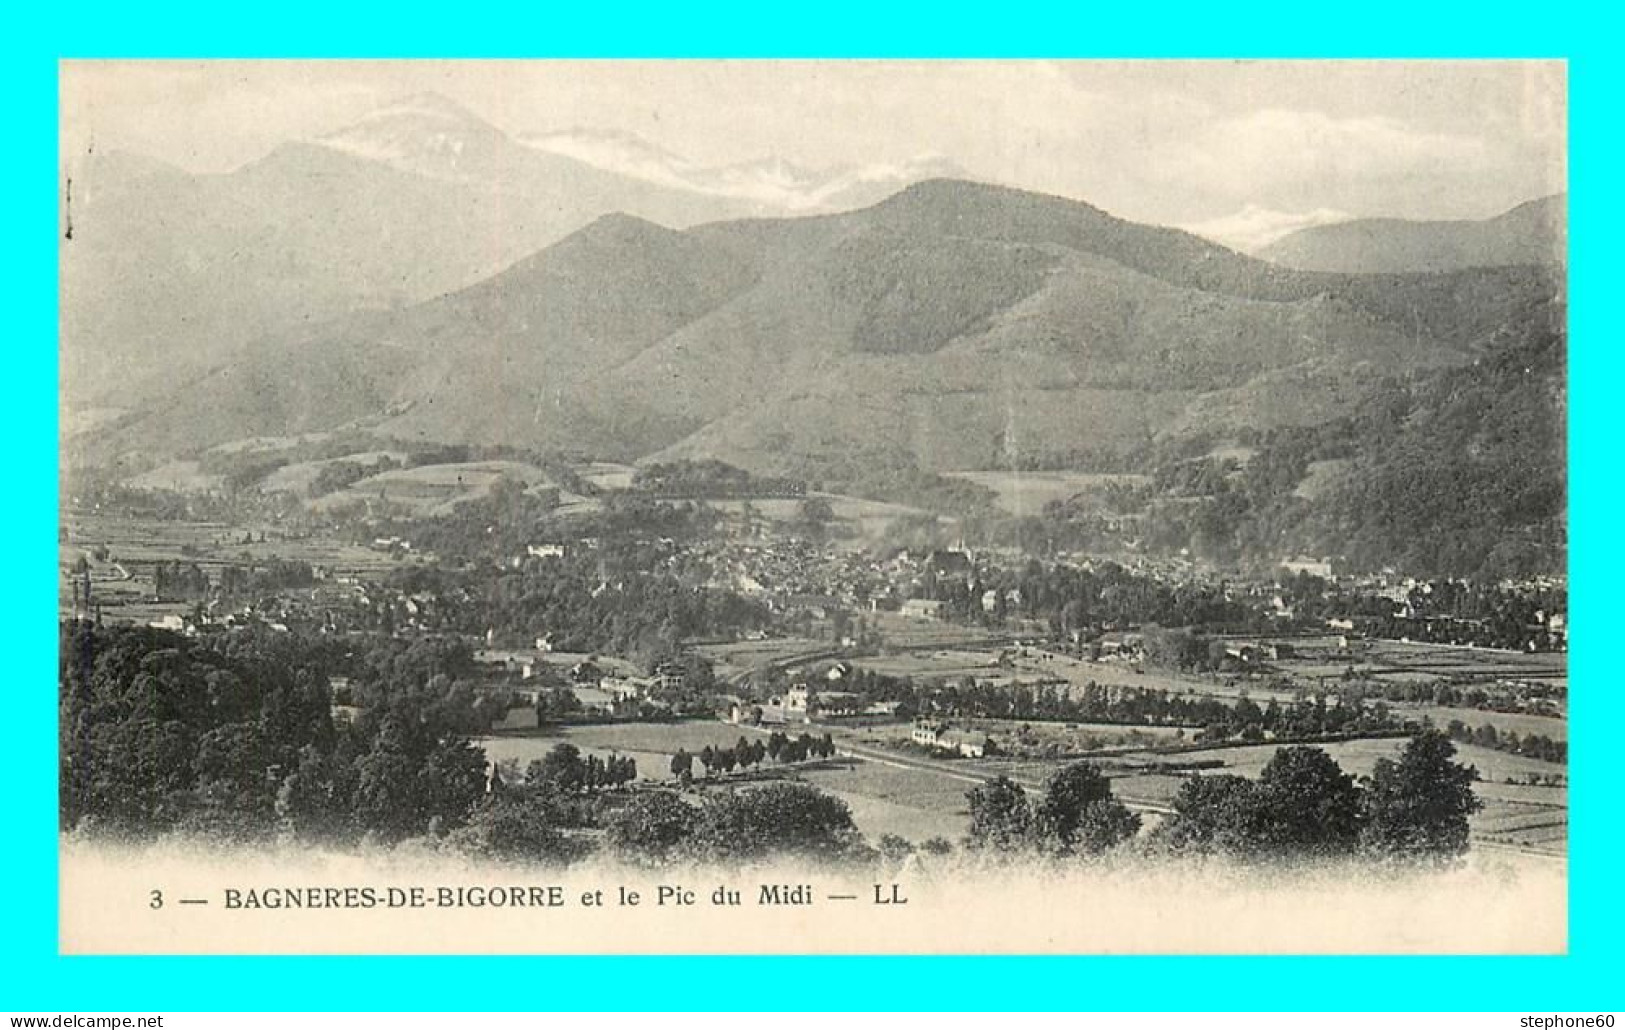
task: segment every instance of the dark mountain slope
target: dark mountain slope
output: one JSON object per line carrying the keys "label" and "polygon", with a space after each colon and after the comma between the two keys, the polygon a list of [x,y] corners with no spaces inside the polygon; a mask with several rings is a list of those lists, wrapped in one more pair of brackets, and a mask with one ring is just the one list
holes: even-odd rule
{"label": "dark mountain slope", "polygon": [[1355,461],[1316,508],[1312,529],[1319,541],[1338,543],[1338,551],[1366,568],[1389,563],[1418,573],[1493,576],[1562,572],[1566,564],[1566,347],[1560,333],[1541,332],[1469,366],[1425,381],[1407,396],[1373,407],[1359,423]]}
{"label": "dark mountain slope", "polygon": [[1446,271],[1472,267],[1566,263],[1567,211],[1564,194],[1527,202],[1499,216],[1479,221],[1410,221],[1398,219],[1365,219],[1308,228],[1295,232],[1259,251],[1259,256],[1283,266],[1315,271],[1370,273]]}
{"label": "dark mountain slope", "polygon": [[259,160],[227,174],[192,175],[142,158],[69,157],[64,166],[64,190],[71,188],[72,237],[62,244],[64,392],[69,405],[136,405],[150,397],[143,369],[157,366],[165,377],[204,370],[253,340],[362,310],[399,308],[478,282],[609,212],[626,211],[681,226],[744,213],[748,204],[664,188],[521,146],[466,112],[410,101],[322,141],[287,143]]}
{"label": "dark mountain slope", "polygon": [[938,181],[922,184],[868,210],[815,218],[718,223],[678,232],[632,218],[607,218],[473,286],[401,309],[263,338],[244,354],[257,373],[209,380],[221,413],[188,427],[186,405],[161,405],[127,437],[136,448],[223,442],[235,409],[257,427],[271,411],[301,412],[299,385],[275,379],[300,375],[297,354],[322,352],[360,363],[379,357],[388,368],[353,372],[369,388],[335,403],[326,420],[336,426],[363,419],[387,434],[427,440],[566,448],[619,459],[680,456],[717,458],[754,470],[817,476],[883,459],[886,468],[964,469],[1088,452],[1139,453],[1152,442],[1317,426],[1349,417],[1373,396],[1425,380],[1562,326],[1561,283],[1549,269],[1522,267],[1392,276],[1351,276],[1276,268],[1177,231],[1125,222],[1082,204],[989,186]]}

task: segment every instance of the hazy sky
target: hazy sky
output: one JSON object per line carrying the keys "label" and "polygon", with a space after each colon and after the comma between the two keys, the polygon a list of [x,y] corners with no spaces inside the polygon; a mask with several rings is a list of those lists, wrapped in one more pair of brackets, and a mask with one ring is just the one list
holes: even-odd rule
{"label": "hazy sky", "polygon": [[132,149],[196,171],[223,171],[253,160],[284,140],[330,132],[399,96],[424,91],[443,93],[510,133],[584,127],[625,130],[704,165],[776,157],[811,166],[889,162],[927,154],[946,155],[976,177],[1083,199],[1130,218],[1177,225],[1222,218],[1248,207],[1288,213],[1325,209],[1352,214],[1431,218],[1483,217],[1566,187],[1566,72],[1561,62],[838,62],[702,61],[65,62],[61,80],[64,148]]}

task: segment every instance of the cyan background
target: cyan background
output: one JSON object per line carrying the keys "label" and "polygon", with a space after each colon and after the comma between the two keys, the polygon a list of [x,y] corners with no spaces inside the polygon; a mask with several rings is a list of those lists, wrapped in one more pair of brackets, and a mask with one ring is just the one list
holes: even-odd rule
{"label": "cyan background", "polygon": [[[1603,1010],[1620,1005],[1622,894],[1615,872],[1621,779],[1613,753],[1621,720],[1620,688],[1604,666],[1611,649],[1607,583],[1620,583],[1620,548],[1606,537],[1617,511],[1621,372],[1613,280],[1619,265],[1616,15],[1571,4],[1410,3],[998,4],[635,5],[343,4],[300,1],[273,5],[81,3],[13,7],[0,29],[4,220],[7,335],[0,412],[11,447],[12,489],[0,512],[10,547],[0,605],[6,643],[0,749],[0,1010],[76,1010],[769,1008],[1198,1010],[1279,1009]],[[741,958],[63,958],[56,956],[55,716],[56,492],[56,62],[63,57],[211,57],[263,57],[794,57],[1562,57],[1571,60],[1571,309],[1572,695],[1571,954],[1562,958],[1161,957]]]}

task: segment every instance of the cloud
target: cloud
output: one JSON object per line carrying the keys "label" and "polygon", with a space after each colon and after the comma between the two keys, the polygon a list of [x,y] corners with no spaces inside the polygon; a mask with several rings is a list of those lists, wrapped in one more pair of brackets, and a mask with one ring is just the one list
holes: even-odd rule
{"label": "cloud", "polygon": [[1269,212],[1349,211],[1361,216],[1482,217],[1562,188],[1564,125],[1562,67],[1501,62],[865,61],[250,61],[64,62],[62,79],[64,147],[86,143],[136,150],[194,170],[223,171],[259,157],[282,141],[331,133],[399,95],[441,92],[511,134],[554,133],[581,127],[632,134],[710,168],[773,160],[814,168],[900,164],[925,153],[944,154],[973,177],[1083,199],[1122,216],[1167,224],[1207,224],[1248,204]]}
{"label": "cloud", "polygon": [[1326,208],[1300,212],[1280,211],[1249,203],[1232,214],[1200,222],[1184,224],[1181,228],[1244,253],[1253,253],[1284,237],[1302,229],[1347,221],[1354,217],[1347,212]]}
{"label": "cloud", "polygon": [[1484,172],[1502,163],[1494,147],[1478,136],[1418,129],[1400,118],[1385,116],[1334,117],[1323,112],[1270,108],[1219,120],[1185,140],[1167,145],[1159,156],[1156,173],[1162,178],[1200,183],[1204,189],[1260,197],[1313,185],[1324,192],[1329,183],[1349,185],[1384,180],[1431,179],[1443,176],[1462,177]]}

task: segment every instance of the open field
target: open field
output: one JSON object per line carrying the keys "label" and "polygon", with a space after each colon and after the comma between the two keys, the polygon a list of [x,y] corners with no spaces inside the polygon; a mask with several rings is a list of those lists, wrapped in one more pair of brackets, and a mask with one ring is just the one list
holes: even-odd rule
{"label": "open field", "polygon": [[872,628],[880,632],[887,648],[921,649],[934,648],[946,650],[962,649],[979,651],[1004,646],[1006,635],[971,626],[961,626],[933,620],[908,617],[895,612],[878,612],[865,615]]}
{"label": "open field", "polygon": [[[887,675],[927,680],[973,676],[980,680],[1009,675],[997,663],[997,652],[946,649],[931,651],[914,651],[857,658],[852,661],[855,666]],[[1029,680],[1037,680],[1039,676],[1028,676]]]}
{"label": "open field", "polygon": [[1568,722],[1566,718],[1500,712],[1470,708],[1399,704],[1389,706],[1394,713],[1409,718],[1429,717],[1436,728],[1443,729],[1453,720],[1458,720],[1473,729],[1481,725],[1492,725],[1499,733],[1514,732],[1521,736],[1542,735],[1554,740],[1567,740]]}
{"label": "open field", "polygon": [[[1135,754],[1132,758],[1156,764],[1217,760],[1225,762],[1222,772],[1256,778],[1274,756],[1280,745],[1264,744],[1250,747],[1216,748],[1164,756],[1148,753]],[[1378,758],[1396,758],[1406,742],[1402,737],[1370,740],[1342,741],[1313,745],[1329,754],[1344,770],[1357,776],[1370,774]]]}
{"label": "open field", "polygon": [[381,552],[337,538],[317,535],[288,535],[276,526],[257,524],[231,525],[216,523],[145,519],[69,512],[63,515],[62,523],[67,535],[61,549],[65,558],[74,549],[106,548],[112,561],[131,569],[161,561],[194,561],[205,567],[239,561],[245,556],[253,562],[275,558],[326,565],[336,573],[377,573],[398,565],[399,561]]}
{"label": "open field", "polygon": [[1363,661],[1379,672],[1425,672],[1440,676],[1469,676],[1481,678],[1522,678],[1561,682],[1567,678],[1567,655],[1563,653],[1529,653],[1493,650],[1443,644],[1415,643],[1387,640],[1371,640],[1368,647],[1362,646]]}
{"label": "open field", "polygon": [[583,479],[604,490],[629,490],[636,470],[633,466],[606,462],[593,462],[576,467],[572,470]]}
{"label": "open field", "polygon": [[[381,576],[405,561],[350,542],[322,536],[286,536],[275,526],[140,519],[91,513],[64,512],[61,523],[66,535],[59,549],[61,603],[65,609],[71,594],[67,572],[78,555],[106,548],[107,561],[93,563],[92,580],[94,593],[107,618],[146,621],[191,610],[191,605],[154,601],[153,567],[161,562],[195,563],[214,577],[222,565],[278,559],[306,562],[327,567],[335,578]],[[253,542],[243,543],[244,536],[251,536]]]}
{"label": "open field", "polygon": [[1036,516],[1041,513],[1045,505],[1053,501],[1066,501],[1083,494],[1100,491],[1112,485],[1141,486],[1151,482],[1148,476],[1133,474],[1036,471],[1032,472],[993,470],[989,471],[966,471],[943,473],[948,477],[965,480],[995,492],[999,508],[1016,517]]}
{"label": "open field", "polygon": [[[1041,749],[1051,744],[1064,751],[1150,747],[1176,744],[1193,731],[1165,726],[1148,726],[1085,722],[1067,723],[993,719],[954,720],[953,726],[991,735],[1000,742],[1021,737],[1027,746]],[[837,742],[846,739],[879,746],[893,746],[908,741],[912,727],[908,722],[836,730]]]}
{"label": "open field", "polygon": [[[521,480],[530,491],[555,485],[547,472],[531,464],[513,461],[485,461],[420,466],[389,471],[368,477],[313,502],[317,509],[371,500],[399,505],[421,515],[446,514],[458,504],[486,495],[494,484],[504,478]],[[580,502],[586,499],[569,495],[561,497],[561,502]]]}
{"label": "open field", "polygon": [[829,651],[832,647],[831,641],[800,637],[778,637],[755,641],[742,641],[700,644],[692,649],[714,662],[714,671],[719,679],[745,673],[766,666],[794,659],[798,655]]}
{"label": "open field", "polygon": [[128,485],[135,489],[201,493],[220,489],[225,481],[223,476],[203,472],[197,460],[182,460],[168,463],[149,470],[131,478]]}
{"label": "open field", "polygon": [[732,747],[743,734],[752,739],[762,734],[717,722],[707,721],[672,723],[626,723],[554,727],[538,732],[487,737],[476,741],[493,763],[514,759],[522,770],[533,760],[541,759],[558,744],[567,741],[585,753],[604,757],[611,754],[632,757],[636,762],[640,779],[670,780],[670,760],[680,748],[694,755],[706,747]]}
{"label": "open field", "polygon": [[567,740],[580,747],[625,752],[637,751],[662,754],[668,759],[680,749],[695,753],[707,746],[731,746],[742,736],[753,739],[766,734],[718,721],[703,720],[668,723],[623,723],[561,727],[550,737],[534,738],[545,742],[548,749],[559,740]]}
{"label": "open field", "polygon": [[1439,682],[1455,679],[1529,679],[1560,685],[1566,681],[1567,657],[1564,653],[1529,653],[1502,651],[1445,644],[1417,643],[1380,639],[1354,639],[1346,649],[1340,646],[1340,634],[1324,633],[1319,635],[1273,638],[1233,637],[1237,640],[1279,639],[1292,645],[1294,656],[1269,662],[1271,667],[1295,676],[1309,678],[1340,676],[1350,669],[1392,682]]}
{"label": "open field", "polygon": [[[499,765],[511,761],[516,765],[521,776],[531,762],[541,759],[565,738],[561,737],[516,736],[478,738],[474,743],[485,751],[487,761]],[[659,752],[583,745],[572,740],[583,754],[604,758],[612,754],[634,759],[639,779],[666,780],[670,778],[669,763],[672,755]]]}
{"label": "open field", "polygon": [[[917,752],[893,750],[910,728],[905,724],[860,727],[809,726],[807,733],[831,732],[848,761],[794,770],[793,775],[841,797],[851,808],[858,826],[872,840],[891,832],[918,843],[932,836],[963,837],[968,816],[965,792],[986,779],[1006,774],[1034,794],[1067,759],[933,759]],[[695,753],[707,746],[730,746],[742,736],[756,740],[767,731],[706,720],[675,723],[625,723],[563,727],[544,733],[487,738],[479,742],[491,760],[515,759],[522,768],[565,739],[588,753],[629,755],[637,760],[640,777],[665,780],[670,758],[679,748]],[[1566,841],[1566,789],[1500,783],[1505,776],[1566,771],[1562,767],[1472,746],[1459,747],[1457,759],[1478,768],[1482,778],[1475,788],[1486,807],[1472,819],[1475,839],[1561,851]],[[1280,745],[1269,744],[1238,748],[1213,748],[1170,755],[1141,750],[1104,763],[1119,798],[1155,809],[1169,805],[1190,774],[1174,770],[1175,764],[1216,760],[1224,764],[1209,771],[1256,778]],[[1178,731],[1168,727],[1126,727],[1109,724],[1030,724],[1034,734],[1077,743],[1093,740],[1106,745],[1176,743]],[[1379,758],[1397,758],[1406,741],[1397,738],[1319,743],[1348,774],[1369,776]],[[998,735],[1017,731],[1023,723],[985,720],[976,726]],[[1122,763],[1170,766],[1170,772],[1122,770]],[[802,728],[785,727],[793,735]]]}
{"label": "open field", "polygon": [[916,843],[937,835],[953,841],[965,834],[968,822],[968,803],[964,793],[976,785],[974,778],[968,779],[885,764],[868,758],[840,766],[811,768],[796,776],[846,800],[858,827],[872,842],[885,833],[897,834]]}
{"label": "open field", "polygon": [[[1457,745],[1456,761],[1476,767],[1485,782],[1497,785],[1504,777],[1567,772],[1563,766],[1472,745]],[[1175,755],[1135,754],[1133,758],[1156,762],[1181,762],[1211,759],[1223,760],[1225,767],[1223,771],[1256,778],[1281,745],[1261,744],[1256,746],[1223,748],[1184,752]],[[1378,758],[1397,758],[1409,738],[1396,737],[1332,742],[1311,745],[1325,751],[1346,771],[1357,776],[1370,775]]]}
{"label": "open field", "polygon": [[[808,491],[807,497],[823,499],[829,503],[837,522],[853,532],[850,536],[834,536],[831,541],[834,545],[849,548],[862,547],[882,537],[897,520],[904,518],[930,517],[931,513],[910,506],[838,494]],[[709,499],[706,504],[721,511],[739,515],[748,504],[762,519],[781,524],[798,523],[801,519],[802,498],[758,498],[754,499]]]}
{"label": "open field", "polygon": [[1017,650],[1015,661],[1016,670],[1031,670],[1062,678],[1075,687],[1081,687],[1089,683],[1161,690],[1177,695],[1208,696],[1228,701],[1237,700],[1244,696],[1262,704],[1273,699],[1284,703],[1293,700],[1293,691],[1284,689],[1273,689],[1261,683],[1233,676],[1191,675],[1144,667],[1125,661],[1110,659],[1094,661],[1034,648]]}
{"label": "open field", "polygon": [[260,491],[269,493],[289,492],[304,496],[308,494],[316,478],[325,467],[341,463],[352,463],[363,466],[371,466],[386,457],[396,462],[404,462],[408,456],[403,451],[374,450],[350,454],[326,460],[290,463],[275,470],[260,483]]}
{"label": "open field", "polygon": [[209,448],[209,453],[237,454],[261,451],[272,451],[285,450],[305,444],[322,442],[330,438],[332,433],[320,431],[293,435],[248,437],[222,443]]}
{"label": "open field", "polygon": [[[873,840],[885,833],[897,833],[916,841],[939,835],[954,838],[964,833],[966,813],[965,794],[979,779],[950,770],[929,771],[861,759],[794,770],[793,774],[842,798],[850,805],[859,828]],[[637,761],[640,778],[669,779],[669,761],[679,748],[695,754],[707,746],[730,747],[742,736],[752,740],[765,738],[766,731],[717,722],[693,721],[678,723],[626,723],[561,727],[543,734],[490,737],[477,741],[491,761],[516,760],[521,768],[542,757],[560,741],[568,741],[590,754],[630,756]],[[821,735],[827,728],[814,726],[804,730]],[[791,735],[804,731],[800,728],[786,727]]]}

